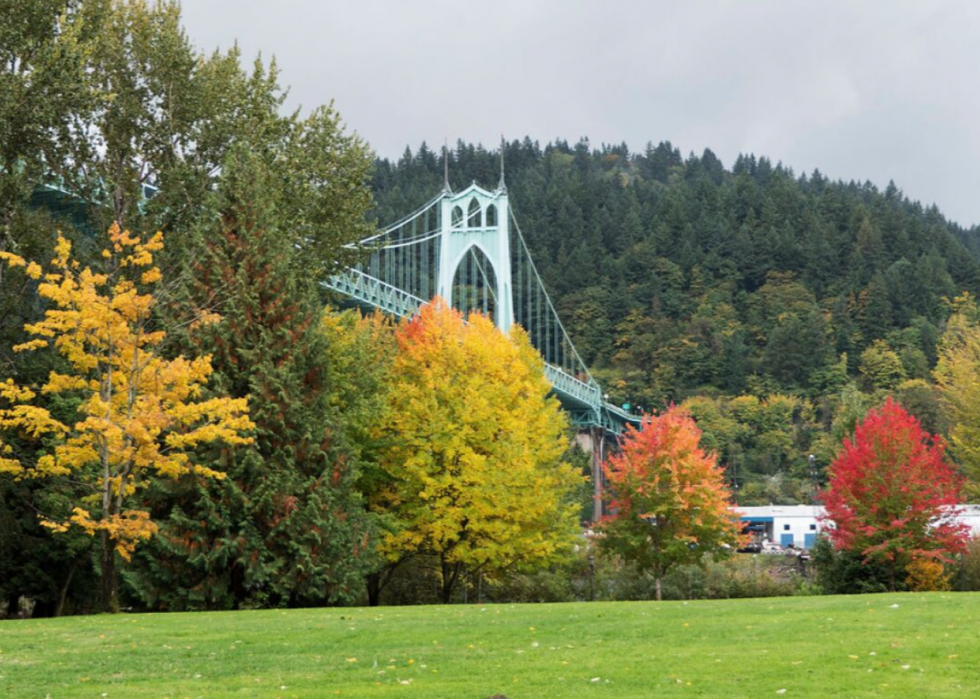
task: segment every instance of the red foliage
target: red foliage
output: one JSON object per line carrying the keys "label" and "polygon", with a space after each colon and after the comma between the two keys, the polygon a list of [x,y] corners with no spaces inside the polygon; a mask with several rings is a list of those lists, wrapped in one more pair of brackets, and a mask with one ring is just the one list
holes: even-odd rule
{"label": "red foliage", "polygon": [[945,458],[945,445],[941,439],[924,431],[917,420],[890,398],[881,408],[871,410],[856,428],[853,440],[845,439],[842,450],[830,468],[829,491],[824,494],[827,517],[835,525],[828,533],[837,548],[860,552],[866,560],[875,559],[905,565],[919,559],[947,560],[949,555],[964,551],[968,537],[968,527],[955,521],[960,495],[961,479]]}

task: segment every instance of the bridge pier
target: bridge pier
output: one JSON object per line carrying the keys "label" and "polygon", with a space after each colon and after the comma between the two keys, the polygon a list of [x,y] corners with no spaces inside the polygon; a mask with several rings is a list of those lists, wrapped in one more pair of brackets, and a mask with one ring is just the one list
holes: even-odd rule
{"label": "bridge pier", "polygon": [[591,472],[593,487],[593,511],[592,524],[596,524],[602,519],[604,511],[604,483],[603,464],[605,460],[606,440],[606,430],[601,427],[592,427],[585,431],[577,432],[576,441],[583,450],[589,452],[591,456]]}

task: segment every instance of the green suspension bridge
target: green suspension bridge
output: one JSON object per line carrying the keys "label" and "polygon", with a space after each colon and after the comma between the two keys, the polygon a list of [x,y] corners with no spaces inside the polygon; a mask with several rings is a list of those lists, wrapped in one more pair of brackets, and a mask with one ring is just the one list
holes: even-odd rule
{"label": "green suspension bridge", "polygon": [[516,323],[522,326],[546,362],[545,373],[555,394],[578,430],[592,432],[593,450],[601,453],[601,443],[606,435],[620,435],[626,424],[639,425],[640,418],[605,401],[603,391],[579,355],[564,328],[531,257],[517,221],[510,206],[502,172],[498,187],[490,192],[475,183],[460,192],[452,192],[447,181],[442,191],[419,209],[359,243],[366,253],[364,262],[330,278],[325,285],[354,304],[404,318],[410,317],[437,295],[462,312],[482,311],[505,333]]}
{"label": "green suspension bridge", "polygon": [[[580,445],[592,452],[595,518],[601,517],[603,502],[602,464],[607,437],[619,437],[627,424],[639,425],[641,418],[605,401],[603,390],[577,352],[558,315],[530,255],[525,239],[510,207],[502,170],[498,186],[493,192],[473,184],[459,193],[450,190],[447,173],[444,189],[422,207],[357,245],[367,253],[363,262],[325,280],[324,285],[357,306],[377,309],[397,317],[408,318],[438,295],[466,314],[475,310],[489,316],[504,333],[516,323],[522,326],[545,361],[545,375],[559,401],[579,433]],[[31,204],[69,218],[84,229],[88,228],[87,203],[59,185],[49,184],[36,189]],[[151,198],[156,189],[145,186],[143,196]]]}
{"label": "green suspension bridge", "polygon": [[[640,418],[604,400],[604,394],[571,342],[532,260],[525,239],[509,205],[508,194],[502,173],[497,189],[490,191],[473,184],[461,192],[452,192],[447,180],[442,191],[419,209],[358,244],[369,254],[363,263],[330,278],[324,285],[356,304],[404,318],[412,317],[420,307],[438,295],[463,312],[479,311],[489,316],[504,333],[515,323],[520,324],[546,362],[545,373],[558,399],[578,429],[619,436],[627,424],[639,425]],[[49,183],[36,189],[31,204],[68,218],[87,230],[88,203],[57,184]],[[151,198],[156,189],[145,186],[144,197]]]}

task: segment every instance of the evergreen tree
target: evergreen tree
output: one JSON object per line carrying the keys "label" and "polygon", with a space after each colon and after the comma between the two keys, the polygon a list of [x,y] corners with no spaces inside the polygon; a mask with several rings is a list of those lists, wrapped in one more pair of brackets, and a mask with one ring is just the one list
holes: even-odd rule
{"label": "evergreen tree", "polygon": [[352,599],[359,591],[368,561],[366,554],[371,525],[353,485],[357,475],[340,442],[337,425],[339,416],[330,410],[326,348],[314,280],[303,274],[291,237],[282,229],[281,192],[260,158],[241,147],[226,160],[215,207],[216,221],[199,232],[200,255],[193,263],[193,286],[188,293],[190,302],[202,308],[217,299],[222,321],[186,339],[200,351],[212,354],[215,389],[234,397],[247,397],[256,432],[253,445],[202,454],[204,462],[221,464],[228,477],[213,485],[192,477],[158,487],[152,504],[165,518],[153,550],[140,558],[142,566],[132,578],[139,595],[150,605],[166,608],[225,607],[251,605],[305,605]]}

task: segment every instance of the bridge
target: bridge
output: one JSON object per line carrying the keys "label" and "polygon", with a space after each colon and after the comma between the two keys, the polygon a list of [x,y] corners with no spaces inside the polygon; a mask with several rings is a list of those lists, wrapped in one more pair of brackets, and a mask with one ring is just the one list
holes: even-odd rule
{"label": "bridge", "polygon": [[[501,331],[506,332],[516,323],[522,326],[545,362],[545,376],[578,433],[578,443],[593,454],[594,515],[597,519],[603,510],[601,464],[604,458],[606,438],[620,436],[628,423],[638,427],[641,418],[605,401],[603,391],[576,350],[559,317],[531,257],[526,241],[510,206],[501,163],[501,178],[492,192],[474,183],[459,193],[451,190],[447,173],[443,190],[419,209],[357,244],[366,253],[362,263],[329,278],[324,285],[351,303],[367,309],[377,309],[400,318],[409,318],[438,295],[466,314],[475,310],[489,316]],[[87,203],[56,182],[37,188],[30,203],[71,219],[84,230],[88,228]],[[145,186],[143,197],[152,197],[156,189]]]}
{"label": "bridge", "polygon": [[331,277],[324,285],[356,305],[404,318],[412,317],[422,305],[438,295],[465,314],[475,311],[488,315],[505,334],[515,323],[521,325],[545,361],[545,374],[556,396],[578,430],[591,433],[591,442],[602,441],[606,435],[620,435],[627,424],[638,425],[641,419],[604,400],[604,392],[578,354],[559,317],[531,257],[524,236],[510,206],[502,169],[499,185],[491,191],[474,184],[459,192],[452,191],[447,179],[441,192],[415,211],[359,243],[366,255],[362,263]]}
{"label": "bridge", "polygon": [[[370,254],[363,263],[332,277],[323,284],[355,304],[404,318],[410,317],[437,294],[463,313],[478,311],[487,314],[505,334],[515,322],[521,325],[546,362],[545,373],[556,395],[575,427],[583,431],[597,429],[617,437],[628,423],[638,425],[641,419],[604,400],[604,394],[570,340],[532,260],[525,239],[510,207],[502,169],[497,189],[490,191],[473,184],[459,193],[451,191],[447,175],[443,190],[419,209],[358,244]],[[36,189],[30,203],[70,219],[83,230],[89,227],[87,203],[57,182],[49,182]],[[155,188],[146,185],[142,196],[152,198]]]}

